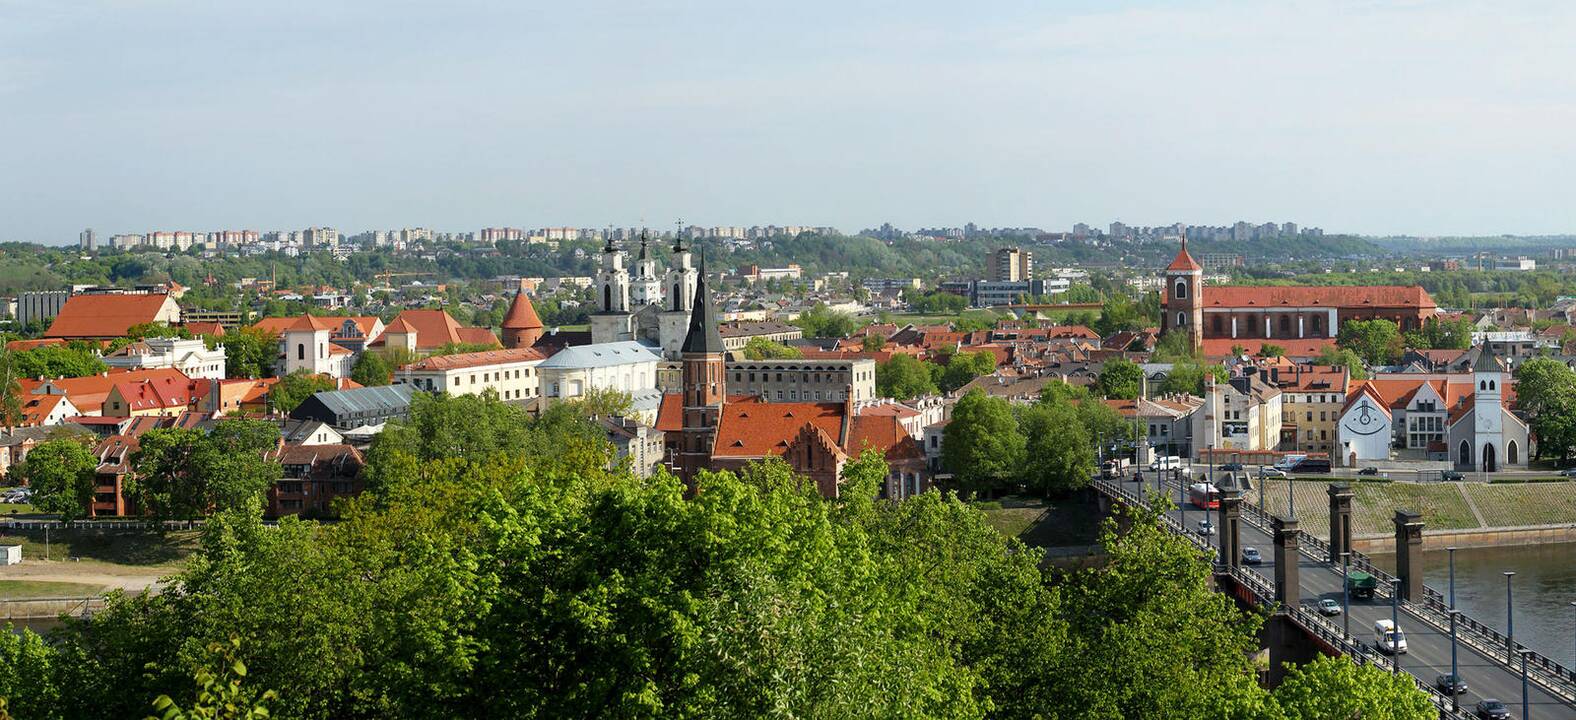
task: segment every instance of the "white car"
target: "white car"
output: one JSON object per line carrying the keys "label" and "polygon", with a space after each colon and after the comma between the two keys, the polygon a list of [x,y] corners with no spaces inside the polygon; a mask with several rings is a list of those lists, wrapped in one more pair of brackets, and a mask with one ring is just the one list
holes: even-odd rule
{"label": "white car", "polygon": [[1271,478],[1284,479],[1288,478],[1288,474],[1283,470],[1272,467],[1261,468],[1260,475],[1264,478]]}

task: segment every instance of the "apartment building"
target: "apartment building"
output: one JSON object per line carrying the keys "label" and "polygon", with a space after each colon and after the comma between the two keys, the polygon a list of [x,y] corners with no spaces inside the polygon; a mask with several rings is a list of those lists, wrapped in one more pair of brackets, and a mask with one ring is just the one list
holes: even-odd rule
{"label": "apartment building", "polygon": [[729,362],[725,368],[730,393],[753,395],[770,402],[802,402],[843,401],[851,387],[855,402],[875,400],[875,361],[868,358],[841,360],[769,360]]}
{"label": "apartment building", "polygon": [[1029,280],[1032,276],[1032,255],[1030,251],[1015,247],[1005,247],[994,251],[990,265],[991,274],[990,280],[998,282],[1013,282]]}

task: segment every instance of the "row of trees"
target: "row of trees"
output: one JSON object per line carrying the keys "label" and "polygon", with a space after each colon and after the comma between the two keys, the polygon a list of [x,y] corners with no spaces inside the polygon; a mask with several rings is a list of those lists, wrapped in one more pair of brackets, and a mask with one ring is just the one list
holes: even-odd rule
{"label": "row of trees", "polygon": [[1340,660],[1313,662],[1272,693],[1259,688],[1252,659],[1260,620],[1211,588],[1208,568],[1190,544],[1161,529],[1156,516],[1137,514],[1125,535],[1106,527],[1107,564],[1100,568],[1050,576],[1037,567],[1038,555],[991,529],[979,511],[935,491],[896,503],[872,500],[887,470],[879,454],[860,455],[843,469],[843,496],[828,500],[779,460],[697,477],[693,494],[672,476],[634,477],[620,466],[599,430],[565,404],[533,421],[517,408],[476,396],[419,400],[408,423],[394,423],[369,452],[372,487],[331,526],[291,519],[264,529],[249,512],[222,513],[206,526],[198,555],[157,594],[112,597],[107,609],[66,623],[46,640],[30,632],[0,632],[0,695],[19,718],[138,718],[159,697],[158,712],[194,705],[188,716],[256,716],[259,703],[278,718],[882,717],[1019,718],[1229,717],[1266,720],[1361,716],[1420,720],[1433,716],[1426,698],[1408,683]]}
{"label": "row of trees", "polygon": [[[154,429],[139,437],[139,449],[129,458],[134,471],[126,482],[126,495],[141,509],[157,520],[197,519],[216,511],[232,511],[261,515],[264,493],[282,475],[280,466],[264,456],[278,445],[279,428],[271,422],[254,420],[227,420],[217,423],[210,432],[183,428]],[[84,517],[93,500],[99,459],[91,450],[91,438],[62,434],[37,445],[11,473],[34,490],[33,504],[67,522]]]}
{"label": "row of trees", "polygon": [[974,389],[958,400],[944,434],[942,463],[964,491],[989,494],[1018,487],[1040,495],[1063,494],[1086,486],[1096,469],[1097,447],[1106,451],[1123,449],[1138,439],[1137,428],[1108,405],[1084,389],[1058,382],[1046,386],[1036,403],[1017,405]]}

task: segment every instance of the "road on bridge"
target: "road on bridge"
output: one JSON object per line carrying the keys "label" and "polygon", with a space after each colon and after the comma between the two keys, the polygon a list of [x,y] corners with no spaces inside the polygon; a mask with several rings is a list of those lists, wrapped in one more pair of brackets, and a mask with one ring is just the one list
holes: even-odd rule
{"label": "road on bridge", "polygon": [[[1513,717],[1520,717],[1522,692],[1521,673],[1505,666],[1503,651],[1496,660],[1460,641],[1456,646],[1459,672],[1469,689],[1459,700],[1463,712],[1469,713],[1476,702],[1483,698],[1498,698],[1512,709]],[[1442,631],[1403,606],[1398,612],[1399,624],[1407,639],[1408,652],[1399,656],[1401,668],[1432,686],[1438,675],[1449,673],[1451,666],[1451,638],[1447,628]],[[1301,589],[1301,604],[1311,606],[1323,598],[1343,601],[1341,569],[1299,553],[1299,582]],[[1372,601],[1350,601],[1350,634],[1355,641],[1373,646],[1373,625],[1378,620],[1391,618],[1391,601],[1376,596]],[[1258,549],[1263,559],[1262,564],[1243,567],[1260,573],[1272,588],[1274,583],[1274,543],[1269,532],[1254,525],[1244,516],[1239,529],[1241,545]],[[1545,690],[1535,680],[1529,683],[1530,718],[1576,718],[1576,706]],[[1212,523],[1219,523],[1219,511],[1203,511],[1191,505],[1183,505],[1170,511],[1171,516],[1184,521],[1189,532],[1196,532],[1199,522],[1207,514]],[[1143,495],[1156,492],[1156,484],[1152,480],[1143,485],[1130,479],[1121,483],[1125,490]],[[1172,484],[1166,491],[1173,504],[1186,501],[1179,486]],[[1211,543],[1219,551],[1219,534],[1210,537]],[[1342,626],[1342,617],[1330,618],[1336,626]]]}

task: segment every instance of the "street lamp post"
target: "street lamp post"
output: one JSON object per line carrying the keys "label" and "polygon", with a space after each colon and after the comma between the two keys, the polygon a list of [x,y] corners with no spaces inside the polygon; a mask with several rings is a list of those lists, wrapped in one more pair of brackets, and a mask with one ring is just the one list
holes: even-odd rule
{"label": "street lamp post", "polygon": [[[1451,672],[1454,679],[1459,680],[1457,633],[1457,612],[1455,598],[1455,584],[1454,555],[1457,548],[1453,546],[1447,547],[1449,568],[1449,608],[1451,639]],[[1452,712],[1459,709],[1456,695],[1452,689]]]}
{"label": "street lamp post", "polygon": [[1392,663],[1392,672],[1398,675],[1400,668],[1399,638],[1401,633],[1398,623],[1399,579],[1395,577],[1392,581],[1392,625],[1391,629],[1392,635],[1390,639]]}
{"label": "street lamp post", "polygon": [[1513,604],[1512,579],[1516,573],[1512,571],[1503,571],[1506,581],[1507,613],[1507,660],[1514,662],[1515,654],[1514,627],[1513,622]]}
{"label": "street lamp post", "polygon": [[1524,649],[1521,653],[1521,664],[1522,720],[1529,720],[1530,714],[1529,699],[1528,664],[1528,656],[1533,651]]}

